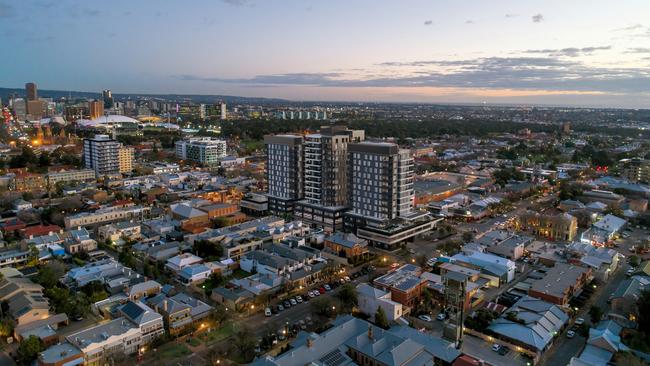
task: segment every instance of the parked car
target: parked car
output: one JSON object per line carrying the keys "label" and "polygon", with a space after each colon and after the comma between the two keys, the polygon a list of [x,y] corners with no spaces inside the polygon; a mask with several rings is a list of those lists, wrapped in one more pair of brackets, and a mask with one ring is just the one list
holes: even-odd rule
{"label": "parked car", "polygon": [[509,348],[505,346],[501,346],[499,350],[497,352],[499,355],[504,356],[509,352]]}
{"label": "parked car", "polygon": [[502,346],[498,344],[494,344],[492,347],[492,351],[497,352],[501,349]]}
{"label": "parked car", "polygon": [[297,304],[297,301],[293,298],[292,298],[289,300],[291,305],[294,306],[298,305]]}
{"label": "parked car", "polygon": [[282,304],[278,304],[280,305],[277,305],[277,309],[279,313],[280,312],[284,310],[284,306]]}
{"label": "parked car", "polygon": [[319,294],[324,294],[326,291],[324,287],[322,287],[317,290],[321,293]]}
{"label": "parked car", "polygon": [[317,297],[318,296],[320,296],[320,292],[319,290],[316,290],[312,291],[313,295]]}
{"label": "parked car", "polygon": [[303,302],[303,298],[299,295],[295,298],[297,302],[297,303],[301,303]]}
{"label": "parked car", "polygon": [[327,284],[326,284],[323,286],[325,290],[329,292],[329,290],[330,292],[332,288]]}
{"label": "parked car", "polygon": [[440,313],[436,316],[436,320],[442,321],[446,319],[446,314],[442,312]]}
{"label": "parked car", "polygon": [[576,333],[572,330],[569,330],[567,333],[567,338],[571,339],[572,338],[574,337]]}
{"label": "parked car", "polygon": [[585,321],[584,318],[577,318],[575,322],[573,323],[576,325],[580,325],[584,324]]}
{"label": "parked car", "polygon": [[426,315],[422,315],[418,316],[419,319],[427,322],[431,322],[432,320],[430,316]]}
{"label": "parked car", "polygon": [[344,278],[346,282],[350,282],[351,280],[352,279],[348,276],[345,276]]}
{"label": "parked car", "polygon": [[308,294],[309,297],[312,298],[316,295],[312,292],[314,291],[309,291]]}
{"label": "parked car", "polygon": [[283,303],[284,307],[287,308],[287,309],[291,307],[291,303],[289,301],[285,300]]}
{"label": "parked car", "polygon": [[265,316],[268,317],[272,316],[272,312],[270,308],[267,307],[265,310]]}

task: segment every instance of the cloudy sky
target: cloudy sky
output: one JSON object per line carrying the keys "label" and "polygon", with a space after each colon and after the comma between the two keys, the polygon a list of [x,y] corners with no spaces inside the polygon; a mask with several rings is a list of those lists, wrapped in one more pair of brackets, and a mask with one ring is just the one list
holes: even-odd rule
{"label": "cloudy sky", "polygon": [[646,0],[323,0],[118,0],[108,1],[26,0],[22,1],[0,0],[0,87],[20,87],[33,80],[43,89],[98,91],[107,88],[119,92],[220,94],[287,98],[297,100],[558,104],[598,106],[650,107],[650,1]]}

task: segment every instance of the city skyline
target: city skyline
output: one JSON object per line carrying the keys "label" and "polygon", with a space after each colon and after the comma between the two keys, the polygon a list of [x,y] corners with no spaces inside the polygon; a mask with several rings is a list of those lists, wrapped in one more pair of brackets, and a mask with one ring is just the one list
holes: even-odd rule
{"label": "city skyline", "polygon": [[568,4],[558,1],[533,2],[495,1],[488,6],[479,1],[445,2],[411,1],[407,9],[398,1],[375,1],[344,2],[227,0],[216,2],[197,2],[192,8],[173,2],[162,4],[147,2],[116,4],[109,8],[86,2],[40,2],[20,3],[0,2],[0,31],[10,52],[0,62],[0,68],[12,71],[0,79],[2,87],[20,87],[33,80],[43,89],[98,91],[110,89],[117,93],[141,93],[218,94],[298,100],[444,103],[547,104],[645,108],[650,90],[650,24],[644,23],[650,4],[638,0],[614,4],[604,1],[576,1]]}

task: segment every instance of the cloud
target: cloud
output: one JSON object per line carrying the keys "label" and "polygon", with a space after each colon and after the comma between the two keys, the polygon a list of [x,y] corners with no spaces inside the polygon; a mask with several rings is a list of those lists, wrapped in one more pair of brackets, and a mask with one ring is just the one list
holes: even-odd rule
{"label": "cloud", "polygon": [[475,24],[475,21],[471,20],[467,20],[466,19],[465,24]]}
{"label": "cloud", "polygon": [[535,54],[547,54],[551,56],[562,56],[575,57],[583,55],[589,55],[597,51],[609,50],[613,47],[609,46],[583,47],[581,48],[573,47],[558,49],[531,49],[523,51],[524,53]]}
{"label": "cloud", "polygon": [[87,16],[97,16],[101,15],[101,11],[96,9],[90,9],[84,8],[82,11],[83,14]]}
{"label": "cloud", "polygon": [[507,13],[506,15],[505,13],[505,18],[512,18],[517,17],[520,15],[512,13]]}
{"label": "cloud", "polygon": [[425,22],[424,20],[424,25],[427,26],[429,26],[433,24],[433,21],[431,20],[426,20]]}
{"label": "cloud", "polygon": [[597,92],[602,93],[650,93],[650,68],[616,68],[592,67],[578,61],[549,57],[487,57],[455,61],[433,60],[406,62],[387,62],[379,65],[394,67],[392,69],[364,78],[359,78],[358,73],[296,73],[261,75],[245,78],[232,79],[228,78],[203,77],[191,75],[173,76],[181,80],[225,83],[256,86],[280,86],[284,85],[334,87],[438,87],[562,91]]}
{"label": "cloud", "polygon": [[536,23],[539,23],[543,21],[544,20],[544,16],[541,14],[537,14],[532,16],[532,21]]}
{"label": "cloud", "polygon": [[242,6],[246,5],[251,1],[247,0],[220,0],[223,2],[229,5],[234,6]]}
{"label": "cloud", "polygon": [[624,52],[627,53],[650,53],[650,48],[636,47],[634,48],[629,48]]}
{"label": "cloud", "polygon": [[628,31],[632,31],[640,29],[645,27],[641,24],[637,23],[637,24],[630,25],[625,27],[617,28],[616,28],[611,31],[615,31],[619,32],[624,31],[622,32]]}
{"label": "cloud", "polygon": [[2,2],[0,2],[0,18],[8,18],[14,15],[14,11],[12,6],[6,3]]}

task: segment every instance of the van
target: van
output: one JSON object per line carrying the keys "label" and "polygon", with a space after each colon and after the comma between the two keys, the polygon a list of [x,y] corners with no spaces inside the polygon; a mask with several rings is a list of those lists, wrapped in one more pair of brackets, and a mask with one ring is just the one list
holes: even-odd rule
{"label": "van", "polygon": [[268,317],[272,316],[272,312],[270,308],[268,306],[265,310],[265,312],[264,312],[266,317]]}

